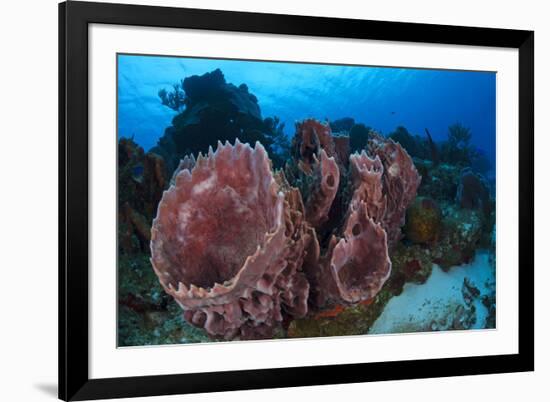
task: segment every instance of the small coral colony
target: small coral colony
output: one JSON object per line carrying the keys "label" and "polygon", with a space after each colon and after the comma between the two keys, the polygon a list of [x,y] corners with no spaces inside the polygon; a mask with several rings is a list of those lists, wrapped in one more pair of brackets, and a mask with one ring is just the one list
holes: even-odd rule
{"label": "small coral colony", "polygon": [[284,124],[277,118],[262,118],[258,100],[243,83],[239,87],[227,82],[220,69],[187,77],[170,90],[160,89],[159,102],[176,114],[155,147],[146,152],[131,137],[118,137],[118,222],[119,272],[118,346],[408,332],[495,327],[495,210],[494,185],[483,176],[489,169],[489,159],[470,144],[471,130],[457,123],[449,127],[447,139],[435,142],[428,131],[415,136],[402,127],[385,136],[348,117],[332,121],[306,116],[296,123],[293,137],[284,133]]}

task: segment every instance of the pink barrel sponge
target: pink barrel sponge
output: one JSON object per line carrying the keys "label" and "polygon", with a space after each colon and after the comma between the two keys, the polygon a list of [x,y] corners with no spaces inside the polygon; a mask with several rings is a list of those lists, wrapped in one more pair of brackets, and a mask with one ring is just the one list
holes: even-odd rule
{"label": "pink barrel sponge", "polygon": [[338,241],[332,252],[330,263],[330,269],[338,291],[338,295],[344,302],[353,303],[364,301],[372,298],[379,292],[385,282],[389,278],[391,271],[391,263],[388,253],[386,233],[381,225],[368,216],[365,202],[361,202],[352,207],[345,226],[344,237]]}
{"label": "pink barrel sponge", "polygon": [[314,177],[314,188],[308,200],[306,207],[307,221],[314,227],[320,227],[328,218],[329,211],[336,196],[339,187],[340,175],[338,165],[333,157],[328,156],[324,149],[321,149],[319,153],[319,160],[315,155],[312,167],[312,174]]}
{"label": "pink barrel sponge", "polygon": [[[254,149],[237,141],[235,145],[219,144],[216,152],[210,151],[207,157],[199,156],[192,171],[184,169],[179,172],[173,185],[165,192],[159,205],[157,217],[153,222],[151,248],[153,267],[163,287],[185,310],[185,317],[190,323],[204,328],[211,336],[229,339],[239,336],[246,338],[268,336],[275,322],[282,320],[280,304],[282,300],[276,282],[287,266],[287,260],[295,241],[288,237],[285,221],[285,198],[274,178],[266,151],[258,142]],[[286,284],[307,287],[302,281],[286,278]]]}
{"label": "pink barrel sponge", "polygon": [[372,158],[363,151],[360,153],[355,153],[350,156],[350,172],[353,190],[352,200],[350,204],[352,208],[357,209],[363,201],[366,205],[366,211],[367,215],[376,221],[381,222],[384,218],[386,211],[386,197],[383,191],[383,183],[382,179],[384,172],[383,164],[378,156]]}
{"label": "pink barrel sponge", "polygon": [[371,139],[369,139],[368,150],[372,156],[377,156],[382,162],[384,169],[384,173],[382,177],[383,189],[386,199],[386,209],[382,224],[387,233],[389,245],[393,246],[401,239],[402,235],[401,228],[405,221],[406,210],[414,199],[421,181],[421,177],[415,167],[412,159],[401,145],[390,139],[385,138],[377,134],[371,133]]}

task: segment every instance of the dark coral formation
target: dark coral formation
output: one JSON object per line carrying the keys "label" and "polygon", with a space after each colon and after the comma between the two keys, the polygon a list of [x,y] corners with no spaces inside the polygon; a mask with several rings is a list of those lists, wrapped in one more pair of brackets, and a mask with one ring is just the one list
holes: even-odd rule
{"label": "dark coral formation", "polygon": [[480,175],[475,173],[469,169],[464,169],[461,175],[457,191],[457,201],[462,208],[471,209],[480,209],[486,214],[490,213],[491,205],[490,194],[488,185],[485,179]]}
{"label": "dark coral formation", "polygon": [[163,192],[167,184],[167,173],[163,158],[153,153],[147,153],[131,139],[122,137],[118,145],[118,163],[119,167],[118,178],[118,214],[119,238],[119,251],[123,253],[138,253],[148,250],[150,238],[150,226]]}
{"label": "dark coral formation", "polygon": [[428,151],[429,145],[427,140],[418,135],[414,135],[410,133],[406,128],[402,126],[398,126],[393,132],[387,136],[396,142],[397,142],[406,150],[411,157],[416,158],[426,159],[430,159],[430,152]]}
{"label": "dark coral formation", "polygon": [[266,151],[258,142],[254,148],[236,141],[235,145],[219,143],[217,150],[195,159],[189,155],[182,159],[173,179],[173,185],[164,194],[153,223],[151,245],[152,263],[162,286],[184,309],[184,317],[191,324],[205,329],[211,337],[226,339],[270,338],[281,324],[304,316],[330,303],[354,304],[372,299],[380,290],[390,275],[391,263],[389,256],[390,238],[398,239],[406,208],[413,198],[420,179],[409,156],[398,144],[377,135],[370,145],[372,157],[365,152],[349,156],[348,136],[334,136],[328,124],[310,118],[297,124],[293,147],[295,158],[285,170],[274,174]]}
{"label": "dark coral formation", "polygon": [[442,141],[435,141],[432,136],[429,129],[425,128],[425,136],[411,133],[403,126],[398,126],[388,137],[399,143],[409,154],[413,159],[425,165],[427,162],[431,162],[430,168],[437,168],[440,163],[446,164],[446,166],[459,169],[467,167],[472,169],[476,173],[487,174],[491,168],[491,163],[486,152],[480,149],[476,149],[471,143],[472,134],[468,128],[459,123],[456,123],[448,127],[447,138]]}
{"label": "dark coral formation", "polygon": [[354,125],[355,125],[355,119],[354,119],[350,117],[345,117],[330,122],[330,127],[333,133],[344,133],[349,135],[349,133]]}
{"label": "dark coral formation", "polygon": [[418,190],[418,194],[440,201],[455,202],[457,190],[462,168],[455,165],[450,165],[446,163],[435,165],[429,160],[414,159],[415,165],[422,176],[422,181]]}
{"label": "dark coral formation", "polygon": [[204,75],[187,77],[170,92],[164,90],[159,93],[162,103],[179,113],[173,118],[172,125],[166,129],[164,134],[152,150],[164,158],[170,171],[174,170],[185,155],[207,152],[209,146],[216,146],[217,141],[233,141],[237,138],[252,144],[259,140],[268,151],[271,158],[277,165],[282,165],[286,138],[283,132],[283,127],[277,118],[263,118],[257,99],[244,83],[238,86],[226,82],[223,73],[218,69]]}
{"label": "dark coral formation", "polygon": [[444,160],[455,165],[467,166],[471,164],[471,159],[474,148],[470,145],[471,135],[471,130],[459,123],[455,123],[448,127],[448,139],[441,145]]}
{"label": "dark coral formation", "polygon": [[495,201],[491,196],[491,192],[487,180],[481,175],[472,171],[468,167],[462,171],[457,190],[456,200],[460,207],[464,209],[473,210],[481,212],[483,220],[483,238],[481,242],[486,246],[491,243],[490,234],[495,223]]}
{"label": "dark coral formation", "polygon": [[359,152],[363,149],[367,147],[367,144],[369,139],[369,135],[371,128],[366,126],[361,123],[354,125],[351,129],[349,133],[350,139],[350,148],[351,152]]}

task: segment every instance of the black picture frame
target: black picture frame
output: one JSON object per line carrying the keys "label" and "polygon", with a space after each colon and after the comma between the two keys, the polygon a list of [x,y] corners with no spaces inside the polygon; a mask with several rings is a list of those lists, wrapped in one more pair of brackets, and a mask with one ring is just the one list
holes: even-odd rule
{"label": "black picture frame", "polygon": [[[146,6],[97,3],[72,1],[59,4],[59,398],[65,400],[80,400],[283,387],[513,372],[534,371],[534,32],[517,30],[374,21]],[[314,36],[513,48],[519,50],[519,259],[517,263],[519,278],[519,342],[517,354],[435,359],[221,372],[96,379],[89,379],[88,322],[88,263],[89,259],[88,220],[88,26],[92,23],[157,27],[188,28],[205,30]]]}

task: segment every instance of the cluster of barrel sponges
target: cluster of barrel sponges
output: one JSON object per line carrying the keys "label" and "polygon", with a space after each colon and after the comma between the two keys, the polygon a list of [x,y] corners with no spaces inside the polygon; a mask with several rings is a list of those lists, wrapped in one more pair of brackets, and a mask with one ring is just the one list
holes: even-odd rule
{"label": "cluster of barrel sponges", "polygon": [[152,226],[151,261],[162,286],[182,307],[185,319],[194,326],[204,328],[210,337],[225,339],[255,339],[272,337],[281,324],[332,304],[352,304],[373,299],[391,273],[390,249],[400,238],[406,209],[415,196],[420,178],[410,157],[400,145],[372,132],[367,150],[349,155],[349,136],[332,134],[328,124],[310,118],[297,124],[293,145],[293,157],[284,170],[274,172],[265,149],[257,142],[254,147],[238,142],[221,144],[204,155],[186,157],[175,172],[171,187],[164,193]]}

